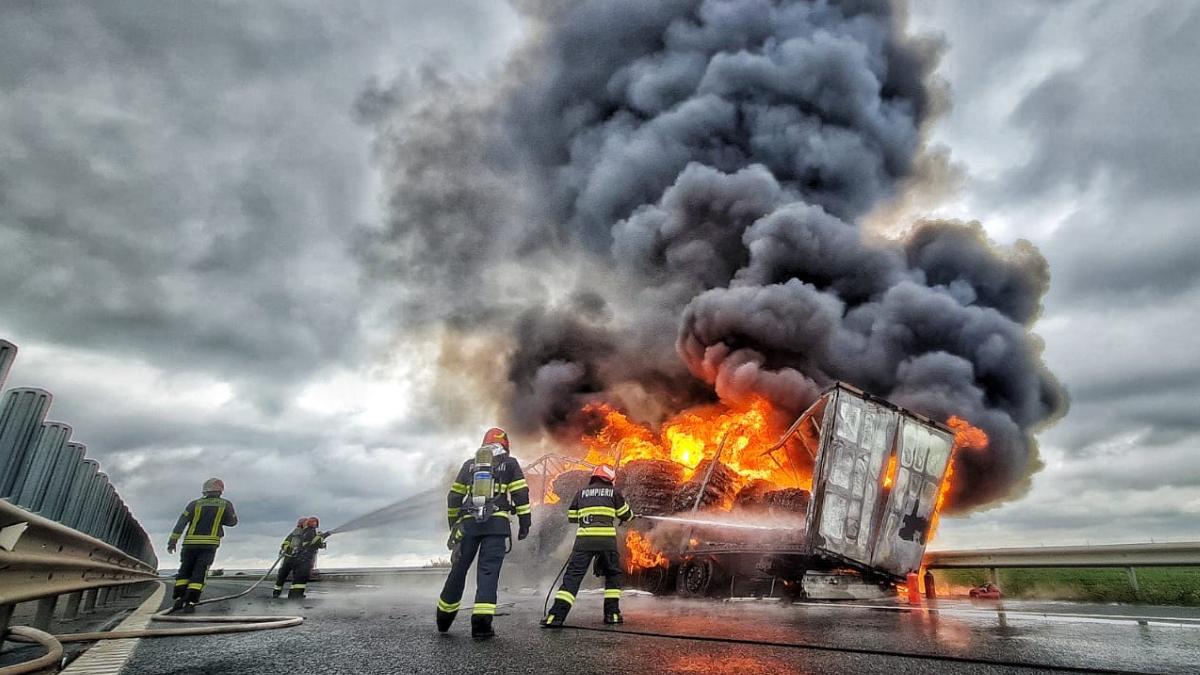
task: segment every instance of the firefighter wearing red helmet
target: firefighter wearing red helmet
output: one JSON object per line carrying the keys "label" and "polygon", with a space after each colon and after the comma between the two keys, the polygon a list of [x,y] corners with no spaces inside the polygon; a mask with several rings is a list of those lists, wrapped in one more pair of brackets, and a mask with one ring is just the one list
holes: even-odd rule
{"label": "firefighter wearing red helmet", "polygon": [[590,565],[595,561],[596,574],[605,578],[603,620],[607,625],[624,623],[619,606],[623,577],[616,537],[617,524],[627,522],[635,516],[624,498],[614,485],[616,472],[606,464],[595,468],[589,484],[579,491],[569,506],[568,515],[569,522],[578,524],[577,534],[560,589],[556,594],[554,603],[541,625],[546,628],[557,628],[562,626],[575,601],[581,583]]}
{"label": "firefighter wearing red helmet", "polygon": [[238,521],[233,505],[221,496],[225,487],[223,481],[218,478],[210,478],[202,485],[202,498],[191,501],[185,508],[174,527],[167,546],[168,553],[174,553],[181,537],[180,567],[175,579],[173,612],[181,610],[185,613],[193,613],[204,587],[207,570],[213,562],[224,533],[224,527],[234,527]]}
{"label": "firefighter wearing red helmet", "polygon": [[301,598],[305,596],[307,584],[313,568],[318,550],[326,547],[325,535],[318,531],[319,521],[316,517],[302,517],[297,522],[297,526],[283,541],[280,548],[281,563],[272,593],[273,598],[279,597],[287,580],[291,575],[291,584],[288,595],[288,599]]}
{"label": "firefighter wearing red helmet", "polygon": [[503,430],[493,427],[485,433],[481,447],[462,465],[448,493],[448,516],[451,532],[448,544],[453,551],[451,569],[437,603],[436,622],[439,632],[448,631],[458,612],[469,568],[476,561],[476,592],[472,611],[471,632],[473,637],[483,639],[494,636],[492,622],[496,609],[499,574],[511,537],[511,519],[515,517],[519,522],[518,539],[526,539],[532,521],[528,487],[519,463],[509,453],[509,438]]}

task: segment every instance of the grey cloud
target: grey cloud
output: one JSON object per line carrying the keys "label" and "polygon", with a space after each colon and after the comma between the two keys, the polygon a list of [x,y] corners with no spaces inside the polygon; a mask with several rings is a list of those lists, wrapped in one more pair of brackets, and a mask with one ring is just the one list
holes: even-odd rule
{"label": "grey cloud", "polygon": [[[1189,113],[1200,101],[1192,71],[1200,54],[1195,39],[1200,13],[1194,5],[1166,2],[1122,4],[1013,2],[988,7],[985,15],[959,2],[913,4],[925,28],[944,32],[948,44],[943,73],[949,78],[955,107],[944,121],[940,139],[957,151],[968,150],[984,170],[966,180],[967,203],[1011,220],[1011,235],[1032,234],[1049,264],[1050,288],[1041,317],[1048,363],[1072,391],[1072,413],[1040,436],[1055,467],[1039,476],[1029,500],[973,519],[976,524],[1050,531],[1066,537],[1074,527],[1096,539],[1135,540],[1147,533],[1183,536],[1195,532],[1194,515],[1184,514],[1186,502],[1197,494],[1190,478],[1198,468],[1176,449],[1194,447],[1200,438],[1195,412],[1200,390],[1196,352],[1189,344],[1200,324],[1196,301],[1200,285],[1200,239],[1197,235],[1195,185],[1200,183],[1196,127]],[[1102,519],[1081,505],[1094,499],[1128,505]],[[1158,488],[1178,485],[1168,499]]]}
{"label": "grey cloud", "polygon": [[[370,132],[357,117],[354,105],[367,81],[427,59],[447,71],[483,72],[516,32],[515,17],[503,4],[463,0],[431,4],[408,0],[308,7],[278,2],[181,5],[127,1],[91,5],[8,2],[0,31],[0,225],[0,332],[22,345],[77,358],[87,354],[119,365],[80,372],[19,358],[14,382],[50,387],[57,397],[52,415],[73,421],[77,437],[103,462],[136,512],[160,537],[198,481],[215,472],[229,478],[246,518],[226,554],[250,560],[270,555],[247,543],[252,536],[268,538],[297,511],[348,517],[400,497],[410,481],[439,480],[445,448],[437,435],[440,420],[425,417],[406,427],[363,429],[333,415],[297,409],[297,394],[334,372],[365,367],[375,357],[377,326],[363,323],[380,311],[355,251],[361,223],[376,216],[369,156]],[[325,464],[356,446],[393,462],[401,448],[414,451],[406,480],[388,484],[370,462]],[[223,406],[191,404],[187,389],[215,382],[232,384],[234,400]],[[143,392],[131,390],[122,362],[157,373]],[[250,468],[271,460],[274,471]]]}

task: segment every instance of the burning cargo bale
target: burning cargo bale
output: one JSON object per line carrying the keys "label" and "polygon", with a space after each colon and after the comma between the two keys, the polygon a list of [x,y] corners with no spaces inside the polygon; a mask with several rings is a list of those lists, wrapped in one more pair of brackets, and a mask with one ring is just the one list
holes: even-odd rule
{"label": "burning cargo bale", "polygon": [[673,506],[675,511],[685,511],[693,509],[697,504],[697,495],[700,495],[698,505],[700,509],[727,509],[733,502],[741,481],[739,474],[719,460],[714,467],[712,460],[704,460],[696,468],[691,480],[681,486],[674,499]]}
{"label": "burning cargo bale", "polygon": [[811,492],[807,490],[798,488],[789,488],[767,492],[763,497],[762,503],[766,508],[767,512],[772,515],[805,515],[811,500]]}
{"label": "burning cargo bale", "polygon": [[668,460],[634,460],[622,466],[616,482],[616,487],[621,491],[635,513],[650,515],[659,515],[672,513],[675,496],[679,492],[683,471],[683,466]]}
{"label": "burning cargo bale", "polygon": [[734,510],[762,511],[768,508],[765,499],[767,494],[778,490],[779,486],[772,481],[763,479],[755,479],[746,485],[742,490],[738,492],[733,505]]}
{"label": "burning cargo bale", "polygon": [[587,485],[590,479],[590,472],[579,470],[568,470],[555,477],[552,482],[552,490],[557,497],[560,510],[565,512],[568,506],[577,493]]}

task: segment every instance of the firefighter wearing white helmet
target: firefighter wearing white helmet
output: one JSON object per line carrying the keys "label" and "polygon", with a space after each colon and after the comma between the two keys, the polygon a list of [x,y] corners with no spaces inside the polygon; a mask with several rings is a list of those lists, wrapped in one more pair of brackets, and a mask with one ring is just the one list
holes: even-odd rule
{"label": "firefighter wearing white helmet", "polygon": [[167,548],[168,553],[174,553],[181,537],[180,568],[175,578],[173,611],[193,612],[203,590],[207,571],[213,562],[226,526],[235,526],[238,520],[232,503],[221,497],[224,490],[224,482],[218,478],[210,478],[202,485],[202,498],[191,501],[180,516],[172,532]]}
{"label": "firefighter wearing white helmet", "polygon": [[440,632],[448,631],[457,615],[469,568],[476,563],[476,586],[471,621],[471,637],[485,639],[495,636],[492,624],[496,611],[499,575],[511,538],[511,519],[518,520],[518,541],[527,538],[531,524],[531,510],[528,486],[518,461],[509,454],[509,438],[501,428],[487,430],[480,448],[462,466],[447,495],[448,519],[451,531],[448,544],[453,552],[452,565],[437,603],[436,624]]}
{"label": "firefighter wearing white helmet", "polygon": [[575,601],[579,588],[588,569],[594,559],[596,575],[605,577],[603,620],[605,624],[623,624],[619,603],[623,578],[616,538],[618,524],[627,522],[635,516],[624,498],[614,485],[616,475],[614,469],[606,465],[596,466],[589,484],[578,492],[569,506],[568,521],[579,525],[571,555],[566,566],[562,584],[555,597],[554,603],[541,624],[544,628],[560,628]]}

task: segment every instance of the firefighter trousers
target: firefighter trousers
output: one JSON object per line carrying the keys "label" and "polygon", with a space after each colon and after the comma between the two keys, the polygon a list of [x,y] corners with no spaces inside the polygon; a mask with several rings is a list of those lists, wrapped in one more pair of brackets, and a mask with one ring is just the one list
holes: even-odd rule
{"label": "firefighter trousers", "polygon": [[291,575],[291,584],[288,598],[299,597],[304,597],[307,584],[313,568],[315,560],[310,557],[293,557],[285,556],[282,561],[275,582],[274,591],[281,592],[286,581]]}
{"label": "firefighter trousers", "polygon": [[555,597],[555,601],[551,612],[561,620],[567,615],[574,603],[582,581],[593,561],[596,575],[605,578],[604,611],[605,616],[619,612],[619,602],[623,577],[620,562],[619,552],[615,548],[602,550],[582,550],[577,543],[568,561],[561,586]]}
{"label": "firefighter trousers", "polygon": [[180,567],[175,578],[173,599],[183,599],[190,604],[198,602],[204,587],[207,572],[214,560],[217,547],[201,545],[183,545],[180,551]]}
{"label": "firefighter trousers", "polygon": [[438,610],[443,613],[454,614],[458,611],[469,569],[476,560],[476,587],[473,614],[491,616],[495,614],[499,576],[506,552],[508,536],[503,534],[476,534],[467,529],[459,545],[459,551],[438,600]]}

